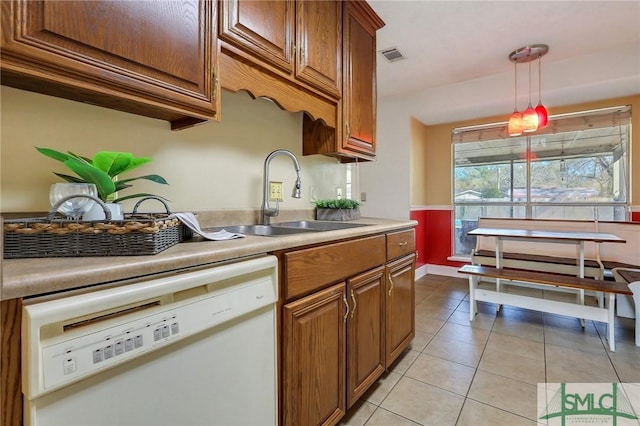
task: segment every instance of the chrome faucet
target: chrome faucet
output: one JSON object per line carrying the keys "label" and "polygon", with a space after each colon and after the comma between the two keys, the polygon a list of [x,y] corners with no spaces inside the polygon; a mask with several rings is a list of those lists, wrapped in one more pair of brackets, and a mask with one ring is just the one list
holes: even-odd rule
{"label": "chrome faucet", "polygon": [[294,164],[297,176],[295,184],[293,188],[292,195],[293,198],[301,198],[301,190],[300,167],[297,157],[290,151],[283,149],[278,149],[269,154],[265,160],[264,166],[263,183],[263,196],[262,219],[262,225],[270,225],[270,218],[279,215],[279,205],[277,200],[275,208],[271,208],[269,204],[269,168],[271,160],[277,156],[281,155],[285,155],[291,158]]}

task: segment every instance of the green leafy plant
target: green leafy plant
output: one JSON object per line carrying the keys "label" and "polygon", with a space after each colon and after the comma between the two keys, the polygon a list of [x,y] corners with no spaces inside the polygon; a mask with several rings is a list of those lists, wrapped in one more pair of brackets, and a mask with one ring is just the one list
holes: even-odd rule
{"label": "green leafy plant", "polygon": [[334,209],[353,209],[357,208],[360,204],[360,202],[354,200],[348,199],[330,199],[328,200],[317,200],[315,203],[317,208]]}
{"label": "green leafy plant", "polygon": [[129,183],[135,180],[147,180],[162,184],[168,184],[166,180],[158,175],[154,174],[122,179],[119,176],[152,161],[149,157],[135,157],[132,153],[124,152],[101,151],[96,153],[91,159],[70,152],[64,153],[52,149],[35,147],[40,153],[61,162],[78,176],[73,176],[55,172],[56,175],[69,182],[86,183],[92,183],[96,185],[99,198],[105,202],[119,202],[129,199],[154,195],[147,193],[139,193],[117,198],[113,196],[118,192],[133,186]]}

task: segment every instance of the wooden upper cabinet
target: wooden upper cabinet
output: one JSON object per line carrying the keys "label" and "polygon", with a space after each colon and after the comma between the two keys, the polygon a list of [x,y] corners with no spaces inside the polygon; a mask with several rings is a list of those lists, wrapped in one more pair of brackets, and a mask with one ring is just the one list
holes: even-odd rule
{"label": "wooden upper cabinet", "polygon": [[344,54],[343,67],[343,128],[342,149],[362,153],[371,157],[375,156],[376,147],[375,143],[376,119],[376,31],[385,25],[365,1],[345,1],[343,43]]}
{"label": "wooden upper cabinet", "polygon": [[208,119],[216,119],[219,105],[216,82],[215,2],[191,0],[179,1],[34,1],[17,0],[2,2],[2,38],[0,48],[2,56],[2,84],[170,121],[173,128],[181,128]]}
{"label": "wooden upper cabinet", "polygon": [[221,1],[219,38],[224,41],[243,50],[258,59],[289,73],[293,73],[294,67],[293,57],[294,41],[295,5],[294,0],[263,1],[235,0]]}
{"label": "wooden upper cabinet", "polygon": [[231,0],[221,2],[220,25],[219,38],[237,50],[232,53],[252,62],[256,65],[286,78],[307,84],[325,94],[335,97],[340,97],[341,77],[342,7],[340,1],[330,1],[278,0],[272,1]]}
{"label": "wooden upper cabinet", "polygon": [[312,1],[298,0],[296,4],[296,20],[297,24],[296,43],[297,48],[296,77],[336,97],[341,97],[342,23],[342,4],[338,1]]}
{"label": "wooden upper cabinet", "polygon": [[312,117],[303,116],[303,155],[320,154],[337,157],[344,162],[360,160],[375,160],[376,144],[375,140],[376,122],[376,31],[385,24],[366,2],[357,0],[346,0],[341,3],[343,8],[342,33],[342,57],[341,64],[342,86],[341,99],[335,128]]}

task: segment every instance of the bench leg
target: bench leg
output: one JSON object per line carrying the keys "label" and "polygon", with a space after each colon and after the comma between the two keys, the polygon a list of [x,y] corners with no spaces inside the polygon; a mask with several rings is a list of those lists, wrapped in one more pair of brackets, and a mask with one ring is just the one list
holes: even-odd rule
{"label": "bench leg", "polygon": [[[496,281],[496,291],[498,292],[502,292],[501,279],[497,278]],[[496,304],[496,312],[499,312],[501,307],[501,304]]]}
{"label": "bench leg", "polygon": [[614,325],[615,315],[614,311],[615,311],[615,293],[608,293],[609,297],[608,304],[608,325],[607,323],[608,331],[608,335],[609,345],[611,352],[615,352],[615,329]]}
{"label": "bench leg", "polygon": [[476,276],[469,275],[469,296],[470,300],[469,311],[469,321],[473,321],[475,316],[477,312],[477,303],[475,299],[475,290],[477,286],[478,277]]}
{"label": "bench leg", "polygon": [[[576,302],[581,305],[584,305],[584,290],[582,289],[580,289],[576,296]],[[584,319],[580,319],[581,327],[584,328],[585,328],[585,321]]]}

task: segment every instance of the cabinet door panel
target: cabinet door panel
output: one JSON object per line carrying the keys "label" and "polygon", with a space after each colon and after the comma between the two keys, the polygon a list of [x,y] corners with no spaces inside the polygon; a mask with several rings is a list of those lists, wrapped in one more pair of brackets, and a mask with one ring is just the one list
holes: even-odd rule
{"label": "cabinet door panel", "polygon": [[151,2],[131,1],[32,1],[16,0],[2,2],[2,84],[167,120],[178,121],[214,118],[216,109],[214,71],[217,55],[213,40],[215,7],[213,2],[195,0]]}
{"label": "cabinet door panel", "polygon": [[345,282],[339,284],[284,306],[283,319],[283,424],[292,426],[305,425],[334,424],[346,413],[345,400],[345,328],[346,301]]}
{"label": "cabinet door panel", "polygon": [[368,5],[358,2],[345,2],[344,33],[344,56],[343,67],[344,83],[343,87],[344,99],[343,103],[344,115],[344,135],[342,148],[365,153],[375,155],[376,98],[376,40],[375,31],[384,24],[378,19],[373,21],[371,9]]}
{"label": "cabinet door panel", "polygon": [[342,28],[342,4],[338,1],[300,1],[296,3],[297,26],[297,56],[296,77],[334,96],[339,97],[341,92]]}
{"label": "cabinet door panel", "polygon": [[386,313],[386,367],[390,365],[408,345],[415,335],[415,254],[407,256],[389,264],[386,268],[387,282]]}
{"label": "cabinet door panel", "polygon": [[292,74],[294,67],[292,57],[293,52],[294,8],[294,0],[261,1],[239,0],[221,1],[221,12],[220,39],[230,43],[245,51],[249,52],[256,57]]}
{"label": "cabinet door panel", "polygon": [[348,298],[351,308],[351,314],[349,315],[347,333],[348,337],[347,356],[347,408],[351,407],[377,379],[381,376],[385,369],[384,308],[385,299],[384,290],[384,267],[380,267],[348,280],[347,286]]}
{"label": "cabinet door panel", "polygon": [[[76,1],[54,2],[46,1],[44,5],[44,18],[40,29],[38,22],[32,22],[31,29],[43,36],[44,40],[51,37],[60,37],[58,44],[65,44],[68,49],[81,53],[86,49],[94,49],[104,57],[118,58],[146,68],[191,82],[196,82],[203,77],[192,65],[198,63],[199,23],[197,2],[183,3],[172,1],[155,2],[135,1]],[[121,36],[125,27],[127,36]]]}

